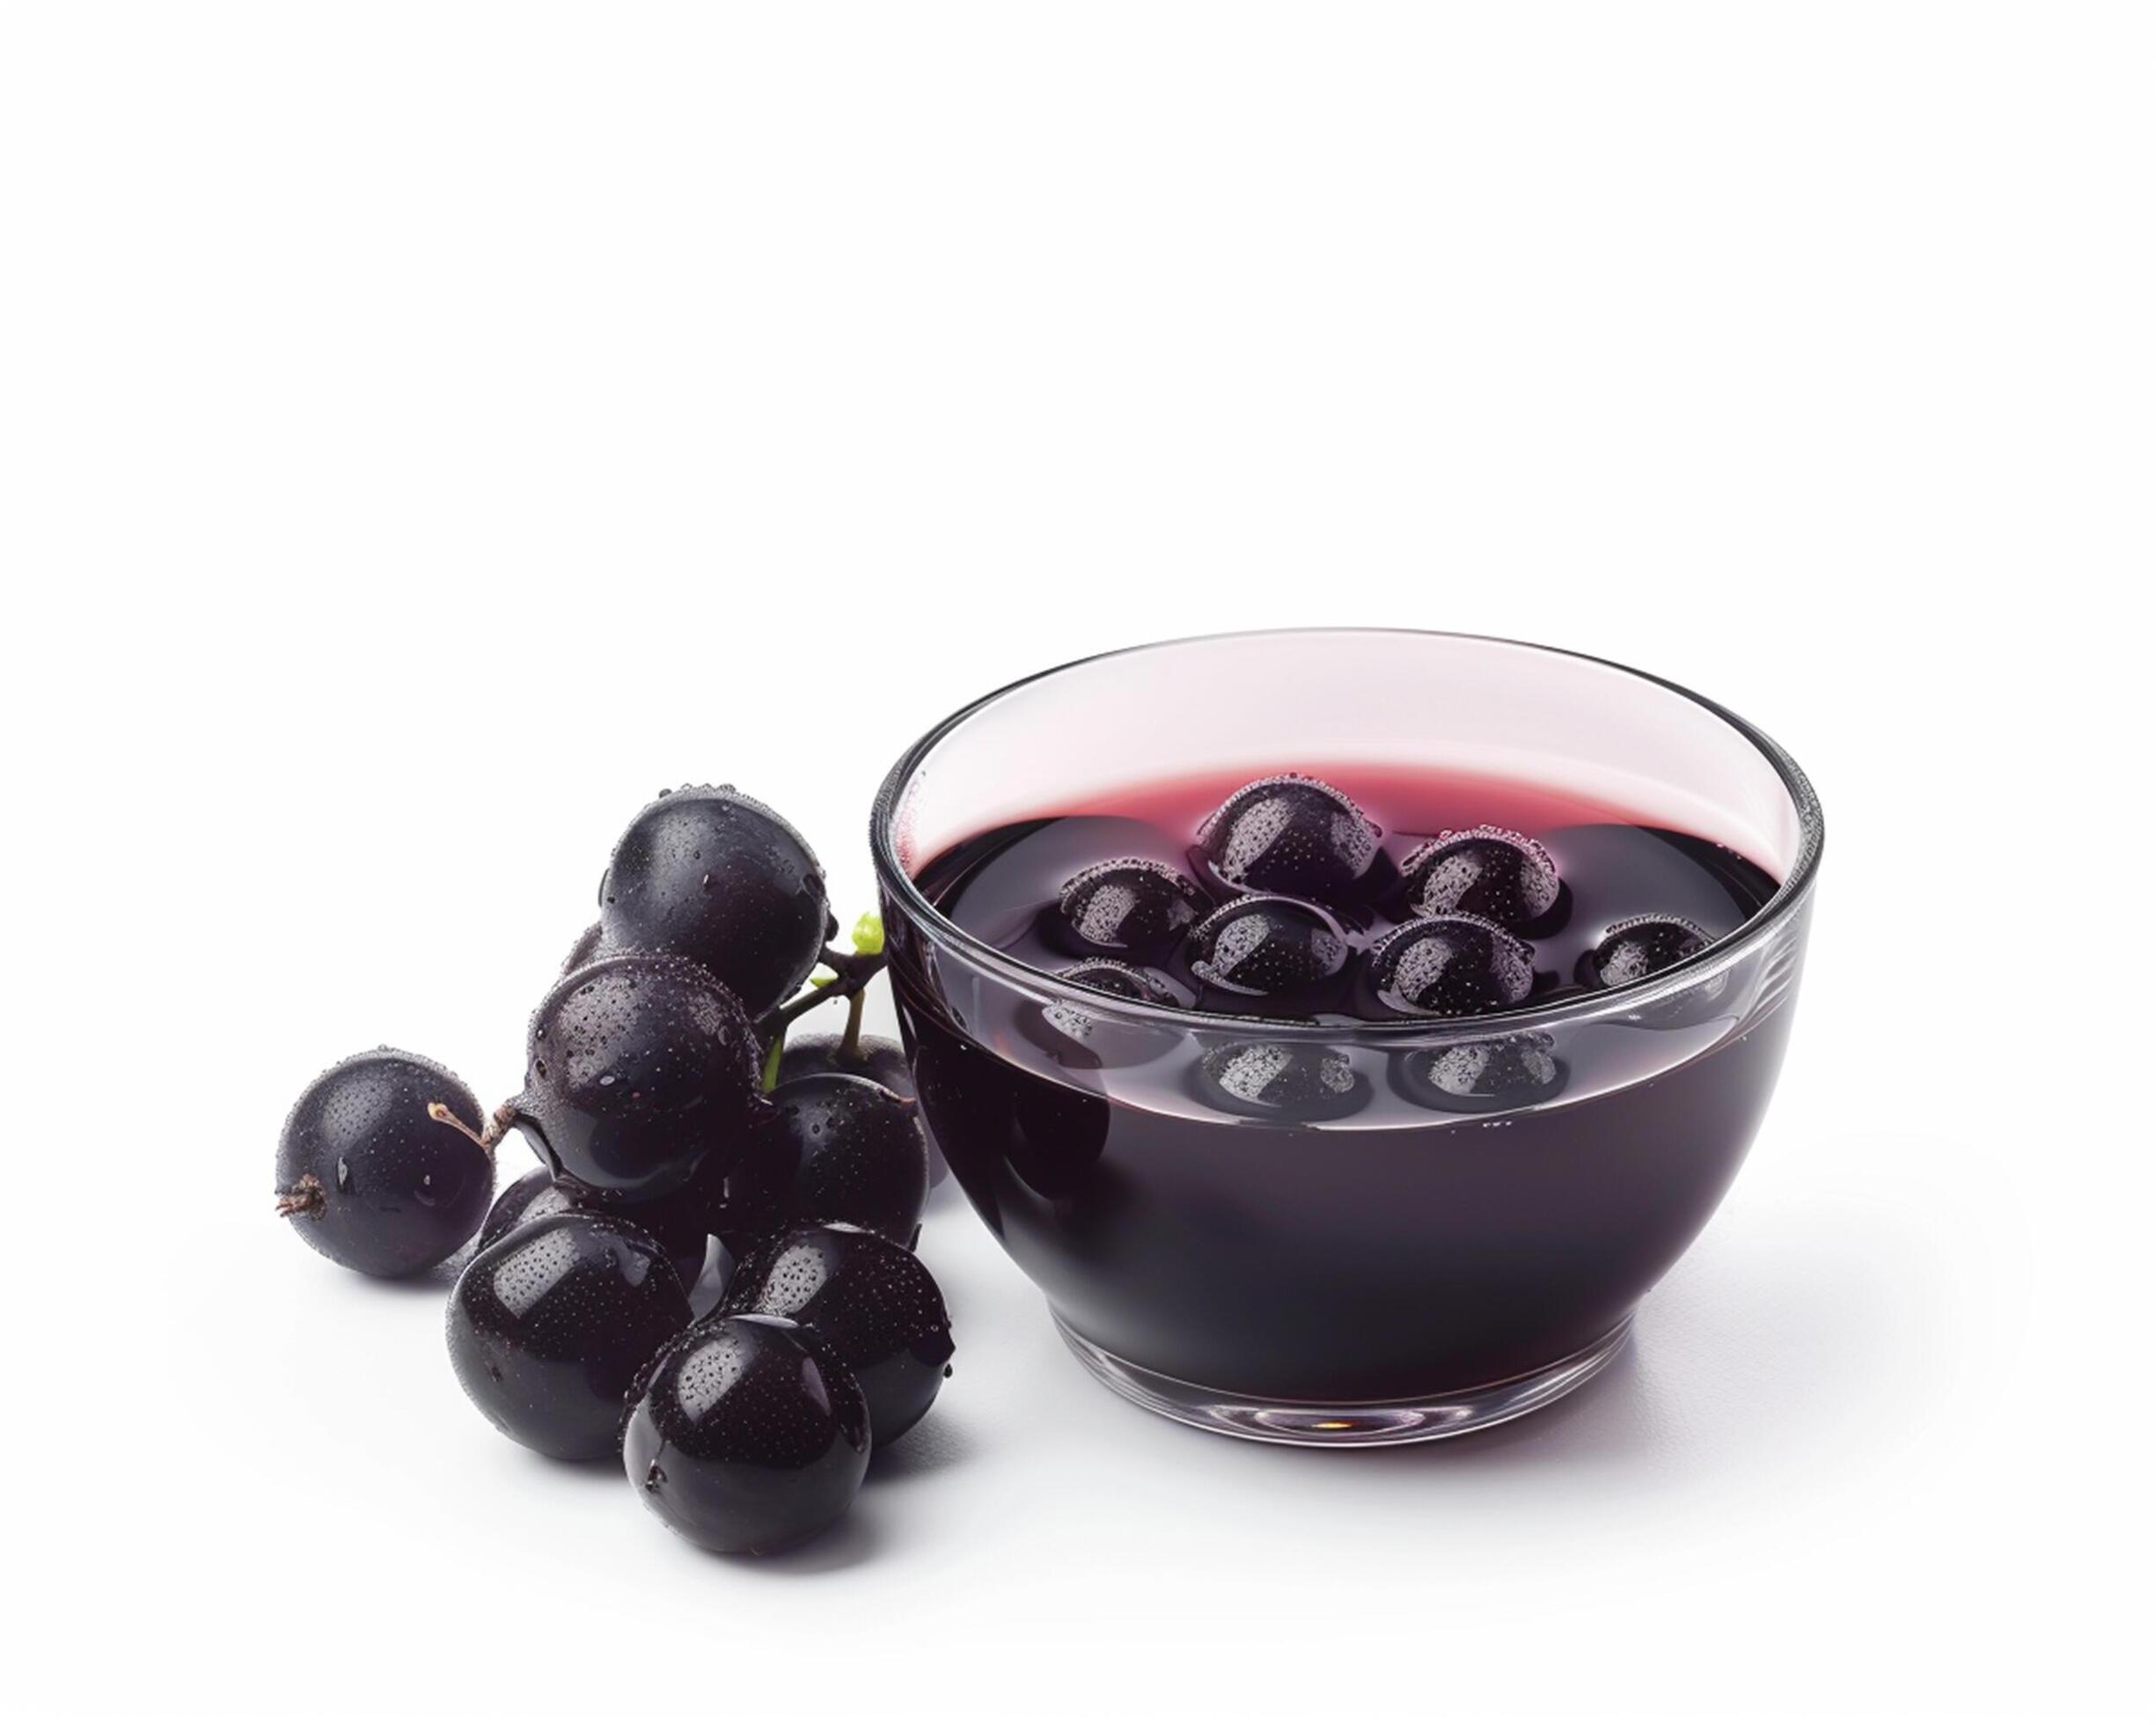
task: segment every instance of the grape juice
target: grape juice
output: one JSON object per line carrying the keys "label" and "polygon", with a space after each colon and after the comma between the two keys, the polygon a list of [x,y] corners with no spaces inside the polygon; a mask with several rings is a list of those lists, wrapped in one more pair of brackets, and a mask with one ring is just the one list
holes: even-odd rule
{"label": "grape juice", "polygon": [[[1346,764],[1158,783],[974,835],[920,867],[918,885],[950,922],[1032,970],[1067,979],[1049,989],[939,974],[902,943],[892,967],[902,1020],[930,1125],[968,1196],[1074,1332],[1126,1362],[1237,1396],[1289,1402],[1381,1401],[1478,1388],[1538,1371],[1604,1339],[1688,1245],[1732,1180],[1765,1106],[1786,1038],[1788,984],[1771,953],[1676,995],[1542,1030],[1536,1011],[1649,977],[1746,924],[1778,885],[1756,863],[1705,839],[1630,820],[1620,804],[1520,782]],[[1179,1009],[1177,1019],[1121,1010],[1131,1001]]]}

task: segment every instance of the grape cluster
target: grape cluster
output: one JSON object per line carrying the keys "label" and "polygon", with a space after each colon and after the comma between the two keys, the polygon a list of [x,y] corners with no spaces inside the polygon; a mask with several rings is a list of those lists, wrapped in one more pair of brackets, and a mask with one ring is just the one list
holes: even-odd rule
{"label": "grape cluster", "polygon": [[[1080,870],[1039,912],[1036,925],[1050,948],[1088,957],[1059,973],[1066,980],[1145,1005],[1283,1021],[1443,1021],[1502,1013],[1568,994],[1617,987],[1660,972],[1704,949],[1711,936],[1680,916],[1636,915],[1597,931],[1573,930],[1573,895],[1545,844],[1522,833],[1488,825],[1441,833],[1394,854],[1379,826],[1344,791],[1312,775],[1287,772],[1256,781],[1230,793],[1192,833],[1182,868],[1154,859],[1115,858]],[[1368,1094],[1344,1053],[1294,1041],[1208,1039],[1190,1078],[1194,1095],[1221,1111],[1279,1120],[1324,1120],[1353,1113]],[[1514,1033],[1411,1053],[1398,1082],[1421,1105],[1462,1113],[1545,1101],[1564,1088],[1565,1068],[1544,1035]],[[1033,1033],[1067,1066],[1102,1066],[1155,1058],[1173,1038],[1126,1015],[1062,1002],[1041,1009]],[[1575,944],[1566,971],[1538,961],[1538,950]]]}
{"label": "grape cluster", "polygon": [[[447,1303],[448,1353],[466,1394],[500,1431],[542,1454],[571,1461],[619,1457],[635,1493],[669,1527],[715,1552],[769,1552],[810,1537],[843,1516],[862,1483],[872,1447],[893,1442],[924,1415],[950,1368],[950,1323],[940,1289],[914,1252],[931,1181],[932,1148],[896,1045],[860,1034],[862,991],[881,964],[881,928],[864,917],[841,954],[819,864],[801,834],[765,805],[722,785],[661,794],[623,833],[601,880],[600,914],[530,1018],[523,1089],[489,1114],[459,1080],[436,1063],[385,1047],[339,1063],[310,1085],[288,1117],[277,1153],[277,1210],[311,1246],[372,1276],[407,1276],[438,1266],[478,1236]],[[850,1003],[844,1035],[787,1039],[792,1021],[825,998]],[[494,1196],[496,1146],[515,1130],[541,1163]],[[706,1316],[693,1303],[715,1238],[728,1274]]]}
{"label": "grape cluster", "polygon": [[[1199,826],[1188,852],[1189,873],[1159,861],[1123,857],[1079,870],[1041,912],[1038,924],[1050,945],[1091,957],[1060,975],[1123,998],[1243,1016],[1304,1019],[1331,1013],[1362,1019],[1449,1018],[1502,1012],[1558,992],[1558,973],[1536,968],[1536,944],[1566,930],[1573,898],[1551,853],[1538,840],[1493,825],[1442,833],[1393,858],[1379,826],[1345,792],[1309,774],[1283,773],[1236,789]],[[1615,987],[1669,966],[1706,945],[1705,932],[1678,917],[1639,916],[1613,924],[1579,957],[1575,980],[1587,987]]]}

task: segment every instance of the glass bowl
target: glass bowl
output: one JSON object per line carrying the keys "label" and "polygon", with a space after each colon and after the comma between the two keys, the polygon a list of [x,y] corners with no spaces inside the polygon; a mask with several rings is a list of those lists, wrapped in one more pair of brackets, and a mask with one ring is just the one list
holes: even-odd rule
{"label": "glass bowl", "polygon": [[[1796,763],[1754,726],[1677,686],[1595,658],[1522,643],[1435,632],[1315,630],[1203,637],[1136,648],[1062,666],[986,695],[940,723],[898,760],[877,796],[871,833],[900,1025],[930,1127],[972,1207],[1045,1297],[1072,1351],[1109,1387],[1169,1418],[1247,1438],[1348,1446],[1437,1438],[1514,1418],[1577,1388],[1621,1348],[1639,1302],[1694,1240],[1734,1178],[1769,1102],[1792,1024],[1823,830],[1818,803]],[[1178,782],[1215,798],[1247,781],[1296,767],[1345,780],[1359,772],[1437,773],[1600,804],[1627,822],[1713,840],[1780,884],[1742,926],[1645,980],[1480,1017],[1355,1024],[1221,1016],[1111,996],[1022,962],[960,927],[937,907],[959,847],[1015,824],[1112,807],[1133,785]]]}

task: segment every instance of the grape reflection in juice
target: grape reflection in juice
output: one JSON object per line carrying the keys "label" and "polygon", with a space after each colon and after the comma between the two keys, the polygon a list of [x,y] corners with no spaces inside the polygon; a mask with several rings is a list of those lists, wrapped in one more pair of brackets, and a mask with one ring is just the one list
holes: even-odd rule
{"label": "grape reflection in juice", "polygon": [[[1070,972],[1112,995],[1215,1014],[1339,1026],[1340,1041],[1267,1038],[1247,1023],[1162,1024],[994,994],[952,1002],[901,955],[892,973],[925,1108],[967,1194],[1077,1335],[1120,1359],[1172,1378],[1285,1401],[1376,1401],[1481,1386],[1538,1371],[1606,1338],[1697,1234],[1733,1178],[1771,1092],[1791,1015],[1771,1010],[1737,1026],[1714,983],[1553,1037],[1492,1026],[1391,1046],[1347,1034],[1369,1021],[1402,1020],[1400,943],[1464,935],[1523,961],[1496,1002],[1524,1010],[1587,994],[1737,929],[1768,901],[1778,884],[1756,863],[1714,842],[1630,819],[1621,804],[1501,779],[1297,762],[1370,817],[1375,846],[1349,844],[1304,880],[1333,896],[1314,916],[1295,907],[1237,918],[1237,888],[1195,844],[1203,822],[1250,772],[1138,786],[1059,814],[980,833],[926,862],[915,878],[955,924],[1037,970]],[[1511,897],[1472,899],[1524,929],[1450,910],[1426,929],[1404,870],[1438,835],[1480,830],[1522,835],[1554,863],[1561,892],[1532,877]],[[1142,865],[1095,878],[1076,922],[1059,911],[1067,884],[1111,862]],[[1187,912],[1153,886],[1173,873],[1199,889]],[[1088,947],[1135,929],[1131,949]]]}

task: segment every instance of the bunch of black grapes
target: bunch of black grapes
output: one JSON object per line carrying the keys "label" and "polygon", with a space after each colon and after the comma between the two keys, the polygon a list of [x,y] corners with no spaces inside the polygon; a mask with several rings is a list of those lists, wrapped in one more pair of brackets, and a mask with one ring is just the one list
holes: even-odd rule
{"label": "bunch of black grapes", "polygon": [[[502,1433],[564,1460],[618,1457],[637,1494],[674,1530],[714,1551],[766,1552],[799,1543],[840,1518],[861,1486],[872,1448],[895,1442],[925,1413],[950,1368],[950,1322],[939,1288],[913,1252],[931,1180],[931,1151],[900,1051],[860,1032],[862,992],[882,964],[880,927],[865,916],[840,953],[820,865],[798,832],[764,804],[722,785],[662,793],[617,842],[599,889],[600,913],[531,1017],[523,1090],[489,1113],[445,1067],[385,1047],[341,1061],[308,1086],[286,1120],[277,1156],[277,1210],[313,1248],[372,1276],[408,1276],[438,1266],[479,1236],[448,1303],[448,1350],[466,1394]],[[809,1008],[838,998],[849,1003],[845,1034],[787,1044],[788,1026]],[[542,1162],[495,1195],[495,1149],[513,1128]],[[716,1305],[699,1320],[690,1302],[715,1237],[725,1274]]]}

